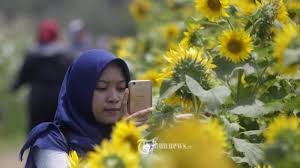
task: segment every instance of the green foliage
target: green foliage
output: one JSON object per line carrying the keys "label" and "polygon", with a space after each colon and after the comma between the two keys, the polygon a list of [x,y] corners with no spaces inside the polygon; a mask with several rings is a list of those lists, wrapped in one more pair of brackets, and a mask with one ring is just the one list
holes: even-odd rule
{"label": "green foliage", "polygon": [[288,130],[283,130],[278,136],[277,134],[276,142],[267,146],[265,150],[266,151],[265,153],[266,161],[270,163],[274,168],[294,168],[299,166],[300,164],[300,146],[298,145],[300,140],[300,136],[299,132],[290,131]]}
{"label": "green foliage", "polygon": [[213,113],[214,113],[218,112],[216,111],[220,106],[220,105],[224,104],[225,101],[228,96],[230,96],[231,91],[226,87],[224,86],[220,86],[207,90],[203,89],[200,84],[199,84],[192,78],[188,76],[186,76],[186,83],[188,87],[194,95],[195,95],[203,102],[206,109]]}
{"label": "green foliage", "polygon": [[241,163],[245,162],[249,164],[251,166],[255,166],[262,161],[263,157],[263,151],[260,146],[259,144],[250,143],[245,140],[241,139],[233,138],[234,145],[236,150],[242,153],[243,153],[244,157],[233,157],[233,158],[237,163]]}

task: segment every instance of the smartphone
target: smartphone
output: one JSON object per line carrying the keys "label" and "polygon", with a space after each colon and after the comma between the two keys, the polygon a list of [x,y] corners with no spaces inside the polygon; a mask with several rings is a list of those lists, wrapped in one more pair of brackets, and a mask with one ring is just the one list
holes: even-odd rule
{"label": "smartphone", "polygon": [[130,114],[134,113],[141,110],[152,107],[152,81],[150,80],[131,80],[129,83],[128,88],[129,86],[129,110]]}

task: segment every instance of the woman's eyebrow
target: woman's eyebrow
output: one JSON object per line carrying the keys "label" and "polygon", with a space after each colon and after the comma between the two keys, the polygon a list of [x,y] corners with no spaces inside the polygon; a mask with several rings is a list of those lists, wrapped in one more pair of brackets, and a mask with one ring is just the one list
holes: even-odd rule
{"label": "woman's eyebrow", "polygon": [[[104,83],[109,83],[111,81],[107,80],[98,80],[97,83],[103,82]],[[119,83],[126,82],[126,80],[119,80],[121,81],[116,81]]]}
{"label": "woman's eyebrow", "polygon": [[98,80],[97,83],[101,83],[100,82],[104,83],[108,83],[109,81],[102,80]]}

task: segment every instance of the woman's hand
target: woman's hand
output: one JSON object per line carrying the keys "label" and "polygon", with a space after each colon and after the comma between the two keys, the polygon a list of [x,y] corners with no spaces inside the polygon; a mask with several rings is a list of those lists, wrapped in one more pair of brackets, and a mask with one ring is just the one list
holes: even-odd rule
{"label": "woman's hand", "polygon": [[132,114],[128,109],[128,98],[129,92],[128,88],[126,88],[122,102],[121,107],[122,112],[126,118],[126,120],[134,120],[136,122],[136,126],[140,126],[147,123],[149,114],[153,111],[153,109],[152,107],[135,112]]}

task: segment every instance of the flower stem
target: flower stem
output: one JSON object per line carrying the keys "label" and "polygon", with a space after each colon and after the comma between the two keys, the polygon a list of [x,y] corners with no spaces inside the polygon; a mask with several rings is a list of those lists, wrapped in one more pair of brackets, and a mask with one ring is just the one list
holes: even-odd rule
{"label": "flower stem", "polygon": [[261,82],[263,76],[269,65],[267,65],[263,70],[261,74],[259,76],[256,82],[254,87],[253,88],[251,92],[251,96],[253,100],[255,98],[255,96],[257,89],[258,91],[259,85]]}
{"label": "flower stem", "polygon": [[230,26],[231,30],[234,30],[233,26],[229,19],[227,17],[226,20]]}
{"label": "flower stem", "polygon": [[192,94],[192,100],[195,112],[195,113],[199,113],[198,112],[197,99],[194,94],[193,96]]}
{"label": "flower stem", "polygon": [[243,70],[239,69],[241,70],[238,70],[238,81],[237,92],[236,101],[238,104],[240,96],[241,83],[241,79],[243,74]]}

